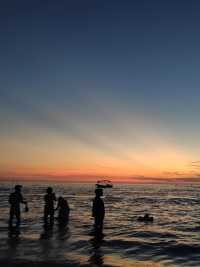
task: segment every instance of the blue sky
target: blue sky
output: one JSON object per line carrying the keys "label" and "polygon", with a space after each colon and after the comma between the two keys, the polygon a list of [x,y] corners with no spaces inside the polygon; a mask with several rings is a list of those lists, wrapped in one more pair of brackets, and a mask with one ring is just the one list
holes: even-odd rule
{"label": "blue sky", "polygon": [[[108,162],[109,175],[119,165],[114,159],[130,159],[129,168],[125,165],[121,170],[129,169],[129,175],[148,174],[148,168],[155,168],[160,162],[155,160],[147,167],[144,163],[139,168],[137,164],[145,159],[150,149],[153,156],[155,146],[160,146],[159,154],[165,154],[167,145],[170,151],[174,148],[179,156],[176,157],[178,170],[185,169],[187,164],[198,159],[200,150],[198,144],[199,134],[200,60],[200,3],[196,1],[134,1],[104,0],[26,1],[1,1],[0,6],[0,59],[1,76],[0,83],[0,95],[1,151],[0,164],[5,172],[26,167],[43,171],[45,176],[47,167],[36,161],[43,152],[42,162],[54,162],[55,158],[52,154],[59,154],[56,148],[57,140],[66,145],[61,155],[72,153],[72,137],[75,147],[73,169],[78,173],[95,173],[96,168],[90,170],[90,162],[95,165],[90,154],[84,169],[81,164],[84,157],[82,145],[85,151],[93,151],[99,161],[103,161],[102,173],[106,172],[104,166]],[[48,152],[47,147],[43,147],[45,137],[53,134],[55,139],[50,138],[49,142],[54,144],[54,150]],[[66,174],[70,164],[66,166],[62,158],[55,162],[54,170],[64,169]],[[177,172],[176,166],[169,164],[161,168],[160,173],[168,171]],[[36,152],[30,145],[36,142],[42,150]],[[17,158],[21,143],[23,143],[22,156]],[[154,172],[149,170],[149,175],[159,175],[158,170]],[[187,176],[192,174],[187,169]],[[157,145],[154,140],[160,140]],[[29,157],[29,162],[23,161]],[[77,166],[75,161],[78,157]]]}

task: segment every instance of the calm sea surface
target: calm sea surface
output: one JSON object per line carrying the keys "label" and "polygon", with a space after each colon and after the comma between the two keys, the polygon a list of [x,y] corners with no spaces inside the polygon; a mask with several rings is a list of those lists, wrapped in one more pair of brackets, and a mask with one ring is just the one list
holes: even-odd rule
{"label": "calm sea surface", "polygon": [[[114,185],[114,189],[107,189],[103,192],[106,211],[104,230],[105,235],[102,240],[98,239],[91,235],[93,221],[91,217],[91,205],[94,193],[94,184],[70,184],[52,183],[48,184],[42,183],[24,183],[23,193],[29,204],[29,213],[22,212],[22,223],[19,232],[10,232],[7,227],[9,208],[8,199],[13,183],[0,183],[0,265],[4,266],[13,262],[21,264],[26,263],[49,264],[63,266],[76,266],[80,265],[93,266],[121,266],[125,267],[134,266],[188,266],[200,266],[200,186],[195,185]],[[53,229],[44,230],[42,217],[43,211],[43,196],[48,185],[52,186],[57,196],[62,195],[68,199],[71,210],[69,222],[67,228],[59,228],[56,222]],[[149,224],[136,221],[137,217],[148,212],[154,216],[155,221]]]}

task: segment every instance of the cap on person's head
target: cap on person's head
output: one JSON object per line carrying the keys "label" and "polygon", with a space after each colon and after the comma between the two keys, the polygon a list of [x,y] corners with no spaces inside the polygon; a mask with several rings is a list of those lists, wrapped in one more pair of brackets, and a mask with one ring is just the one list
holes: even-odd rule
{"label": "cap on person's head", "polygon": [[47,193],[52,193],[53,190],[52,187],[48,187],[47,189]]}
{"label": "cap on person's head", "polygon": [[103,190],[104,189],[98,188],[96,189],[95,190],[95,194],[101,196],[103,195]]}
{"label": "cap on person's head", "polygon": [[22,185],[15,185],[15,189],[16,191],[20,191],[22,187]]}

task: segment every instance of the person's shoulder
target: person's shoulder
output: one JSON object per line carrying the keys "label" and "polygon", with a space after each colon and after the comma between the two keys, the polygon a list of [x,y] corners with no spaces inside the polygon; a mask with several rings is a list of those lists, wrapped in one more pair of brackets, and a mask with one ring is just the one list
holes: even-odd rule
{"label": "person's shoulder", "polygon": [[98,202],[98,199],[96,198],[97,197],[93,198],[93,203],[95,206]]}
{"label": "person's shoulder", "polygon": [[104,201],[100,198],[95,198],[95,202],[99,205],[101,205],[103,202]]}

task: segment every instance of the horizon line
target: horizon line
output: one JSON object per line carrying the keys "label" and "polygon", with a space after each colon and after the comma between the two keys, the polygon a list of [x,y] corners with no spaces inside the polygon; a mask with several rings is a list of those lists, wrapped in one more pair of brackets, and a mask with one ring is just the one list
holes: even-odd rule
{"label": "horizon line", "polygon": [[[128,180],[124,181],[123,180],[119,181],[120,180],[115,181],[111,179],[111,182],[114,184],[200,184],[200,178],[198,177],[196,178],[160,178],[162,179],[154,178],[147,178],[142,181],[137,180],[133,181]],[[48,182],[53,183],[70,183],[79,184],[77,183],[84,184],[96,184],[97,182],[98,181],[86,180],[77,180],[57,179],[34,179],[17,177],[14,179],[4,177],[0,177],[0,182],[9,182],[13,183],[24,182],[31,182],[40,183],[40,182],[44,183]]]}

